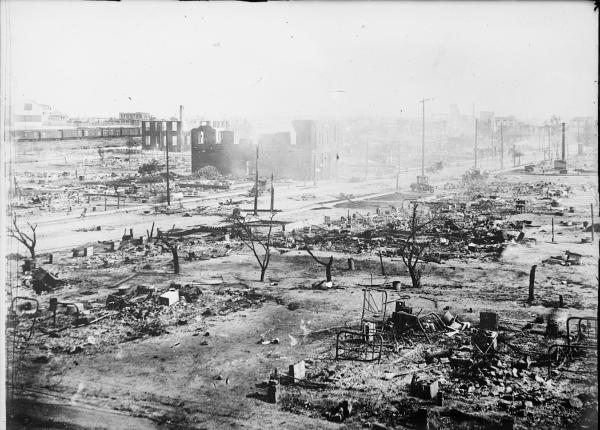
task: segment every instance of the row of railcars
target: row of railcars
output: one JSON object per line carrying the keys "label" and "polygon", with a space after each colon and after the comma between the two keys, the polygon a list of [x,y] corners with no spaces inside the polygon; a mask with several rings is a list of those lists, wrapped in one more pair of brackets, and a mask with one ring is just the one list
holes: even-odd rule
{"label": "row of railcars", "polygon": [[107,127],[103,128],[84,128],[70,129],[48,130],[16,130],[12,132],[15,139],[22,141],[64,140],[69,139],[103,138],[128,137],[132,137],[141,136],[141,132],[140,127]]}

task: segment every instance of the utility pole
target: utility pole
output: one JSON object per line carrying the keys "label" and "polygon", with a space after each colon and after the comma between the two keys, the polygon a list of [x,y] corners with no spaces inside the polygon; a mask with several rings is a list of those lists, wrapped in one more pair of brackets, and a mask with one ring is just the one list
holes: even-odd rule
{"label": "utility pole", "polygon": [[549,160],[552,161],[552,150],[551,145],[550,130],[550,126],[547,126],[548,145]]}
{"label": "utility pole", "polygon": [[[166,153],[166,164],[167,176],[166,180],[167,190],[167,205],[170,206],[170,180],[169,175],[170,177],[169,160],[169,144],[168,139],[165,139]],[[161,123],[161,141],[163,136],[162,124],[164,124],[165,123]]]}
{"label": "utility pole", "polygon": [[274,211],[274,176],[272,172],[271,179],[271,195],[270,208],[272,214]]}
{"label": "utility pole", "polygon": [[496,149],[494,145],[494,127],[493,122],[490,127],[491,131],[491,145],[492,161],[495,157]]}
{"label": "utility pole", "polygon": [[317,160],[318,158],[316,148],[313,152],[313,186],[316,186],[317,184]]}
{"label": "utility pole", "polygon": [[504,169],[504,151],[503,132],[503,123],[501,120],[500,127],[501,146],[500,151],[501,169]]}
{"label": "utility pole", "polygon": [[474,168],[477,169],[477,129],[478,121],[476,117],[475,119],[475,133],[474,152]]}
{"label": "utility pole", "polygon": [[431,100],[431,98],[423,98],[418,102],[422,103],[422,153],[421,172],[421,176],[426,176],[424,175],[425,171],[424,164],[425,154],[425,102]]}
{"label": "utility pole", "polygon": [[516,145],[514,141],[513,142],[512,152],[513,158],[513,167],[516,166]]}
{"label": "utility pole", "polygon": [[259,151],[259,147],[257,143],[256,149],[255,168],[255,184],[254,205],[254,215],[256,216],[258,215],[257,211],[258,193],[258,165]]}
{"label": "utility pole", "polygon": [[367,139],[366,144],[366,155],[365,174],[365,180],[368,180],[368,173],[369,155],[369,142]]}

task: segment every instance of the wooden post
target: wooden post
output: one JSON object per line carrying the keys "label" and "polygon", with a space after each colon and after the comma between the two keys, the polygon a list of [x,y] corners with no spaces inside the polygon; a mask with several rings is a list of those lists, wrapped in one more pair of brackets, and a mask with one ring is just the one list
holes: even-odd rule
{"label": "wooden post", "polygon": [[563,308],[564,306],[563,295],[559,295],[559,308]]}
{"label": "wooden post", "polygon": [[531,268],[530,272],[529,287],[529,293],[528,302],[533,302],[534,298],[534,293],[535,273],[537,265],[533,265]]}
{"label": "wooden post", "polygon": [[105,189],[105,191],[104,198],[105,196],[104,203],[104,209],[106,212],[107,208],[107,193]]}
{"label": "wooden post", "polygon": [[554,218],[552,218],[552,243],[554,243],[555,242],[554,237]]}

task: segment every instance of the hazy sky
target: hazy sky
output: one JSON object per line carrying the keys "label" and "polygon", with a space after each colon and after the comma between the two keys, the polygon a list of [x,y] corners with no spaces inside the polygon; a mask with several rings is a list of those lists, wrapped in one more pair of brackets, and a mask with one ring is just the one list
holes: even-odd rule
{"label": "hazy sky", "polygon": [[418,98],[434,97],[427,110],[447,113],[449,105],[456,102],[463,113],[471,113],[472,108],[528,117],[595,115],[597,110],[598,18],[591,2],[452,2],[444,3],[380,2],[347,2],[253,3],[141,1],[102,2],[9,0],[12,97],[21,96],[50,104],[68,114],[115,116],[121,111],[147,111],[160,116],[178,115],[178,104],[183,104],[187,112],[215,118],[222,116],[419,115]]}

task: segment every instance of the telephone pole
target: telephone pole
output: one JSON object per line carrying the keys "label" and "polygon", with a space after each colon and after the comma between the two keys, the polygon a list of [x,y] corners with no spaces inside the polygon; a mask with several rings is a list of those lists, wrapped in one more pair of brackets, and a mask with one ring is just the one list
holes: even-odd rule
{"label": "telephone pole", "polygon": [[[170,180],[169,175],[170,177],[169,160],[169,144],[168,140],[170,139],[165,138],[166,154],[166,171],[167,175],[166,179],[167,197],[167,205],[170,206]],[[162,127],[162,123],[161,126],[161,141],[163,132]]]}
{"label": "telephone pole", "polygon": [[259,148],[257,143],[256,149],[255,168],[255,183],[254,204],[254,215],[256,216],[258,215],[257,211],[258,195],[258,166]]}
{"label": "telephone pole", "polygon": [[366,153],[365,176],[365,180],[368,180],[368,175],[369,157],[369,142],[367,139],[366,144]]}
{"label": "telephone pole", "polygon": [[270,209],[272,214],[274,211],[274,204],[275,200],[274,193],[274,176],[272,172],[271,179],[271,194]]}
{"label": "telephone pole", "polygon": [[503,123],[501,120],[500,126],[500,130],[501,144],[500,151],[501,169],[505,168],[504,167],[504,151],[503,132]]}
{"label": "telephone pole", "polygon": [[491,150],[492,160],[496,159],[495,158],[496,153],[496,149],[494,143],[494,126],[492,122],[490,129],[491,129]]}
{"label": "telephone pole", "polygon": [[419,99],[419,103],[422,103],[422,153],[421,172],[421,176],[425,176],[424,174],[425,170],[424,166],[425,152],[425,102],[428,101],[433,100],[430,98],[424,98],[420,100]]}
{"label": "telephone pole", "polygon": [[477,169],[477,129],[478,121],[476,117],[475,119],[475,133],[474,152],[474,168]]}

